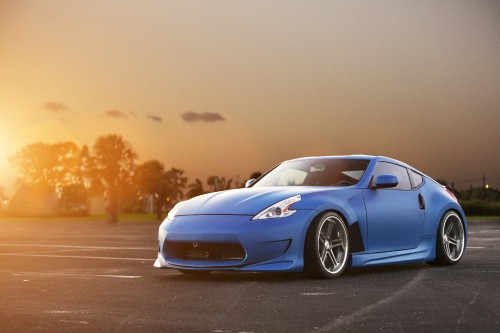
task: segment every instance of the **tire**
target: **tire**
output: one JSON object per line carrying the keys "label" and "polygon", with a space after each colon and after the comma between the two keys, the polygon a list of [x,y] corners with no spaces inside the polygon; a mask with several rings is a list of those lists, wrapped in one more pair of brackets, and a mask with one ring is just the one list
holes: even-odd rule
{"label": "tire", "polygon": [[344,271],[348,263],[349,251],[349,237],[345,222],[339,214],[332,212],[327,212],[320,215],[314,220],[309,229],[306,238],[304,253],[305,267],[306,273],[318,278],[328,279],[339,277]]}
{"label": "tire", "polygon": [[194,276],[202,276],[207,275],[211,273],[211,271],[207,270],[196,270],[182,269],[178,269],[178,271],[184,274]]}
{"label": "tire", "polygon": [[439,225],[436,243],[436,259],[430,264],[446,266],[453,265],[459,262],[463,254],[465,247],[465,234],[463,221],[457,213],[453,211],[448,211],[443,216]]}

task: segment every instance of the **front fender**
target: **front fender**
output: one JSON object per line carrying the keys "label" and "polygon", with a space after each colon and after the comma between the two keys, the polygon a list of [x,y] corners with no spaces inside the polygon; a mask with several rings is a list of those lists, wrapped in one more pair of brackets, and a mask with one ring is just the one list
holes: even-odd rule
{"label": "front fender", "polygon": [[[316,216],[326,211],[334,211],[340,214],[346,221],[348,229],[353,231],[353,235],[350,231],[350,236],[357,241],[356,249],[366,249],[367,245],[367,216],[364,201],[361,190],[353,189],[345,191],[339,191],[339,190],[305,195],[300,203],[314,208],[317,212]],[[307,227],[309,229],[310,222]]]}

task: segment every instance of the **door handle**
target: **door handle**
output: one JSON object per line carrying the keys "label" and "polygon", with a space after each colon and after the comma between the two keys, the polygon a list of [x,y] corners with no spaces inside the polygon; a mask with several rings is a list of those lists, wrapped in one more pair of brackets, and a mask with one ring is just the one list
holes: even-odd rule
{"label": "door handle", "polygon": [[419,208],[421,209],[425,209],[425,201],[423,196],[420,192],[418,196],[419,204]]}

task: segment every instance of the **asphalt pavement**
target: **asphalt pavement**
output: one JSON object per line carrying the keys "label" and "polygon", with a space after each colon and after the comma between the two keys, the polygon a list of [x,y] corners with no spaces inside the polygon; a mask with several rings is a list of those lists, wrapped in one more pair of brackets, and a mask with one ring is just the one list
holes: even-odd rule
{"label": "asphalt pavement", "polygon": [[500,221],[470,221],[468,247],[460,264],[450,267],[437,267],[419,264],[350,269],[342,278],[332,280],[317,280],[298,273],[247,273],[215,272],[205,276],[187,276],[172,270],[153,269],[157,251],[157,230],[160,222],[121,222],[117,225],[88,221],[0,221],[0,332],[198,332],[331,332],[336,331],[371,332],[500,332]]}

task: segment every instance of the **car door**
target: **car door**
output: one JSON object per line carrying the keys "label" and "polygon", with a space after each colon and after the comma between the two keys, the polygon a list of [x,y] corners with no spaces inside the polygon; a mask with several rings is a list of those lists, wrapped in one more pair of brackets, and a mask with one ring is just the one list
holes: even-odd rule
{"label": "car door", "polygon": [[419,190],[413,190],[410,181],[407,169],[399,165],[387,162],[378,162],[373,175],[373,180],[380,175],[392,175],[398,177],[398,182],[397,186],[390,188],[366,189],[363,192],[367,214],[368,238],[367,236],[368,252],[372,253],[411,249],[417,247],[420,239],[424,221],[424,207],[420,204],[419,195]]}

